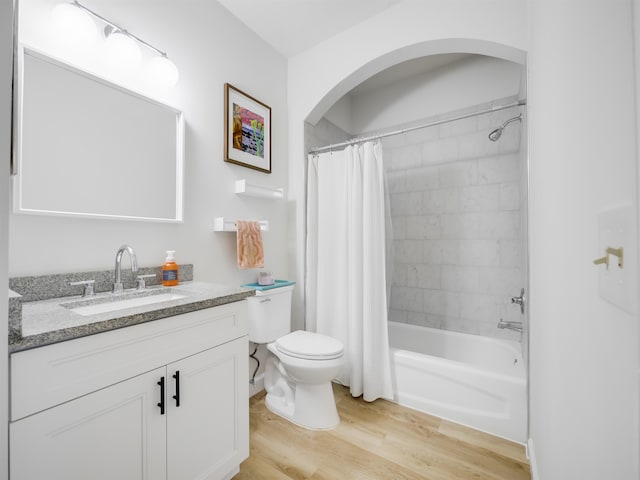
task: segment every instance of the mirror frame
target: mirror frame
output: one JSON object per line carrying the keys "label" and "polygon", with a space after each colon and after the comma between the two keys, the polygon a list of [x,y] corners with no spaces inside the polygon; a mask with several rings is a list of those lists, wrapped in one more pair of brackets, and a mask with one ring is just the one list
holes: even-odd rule
{"label": "mirror frame", "polygon": [[[183,202],[185,147],[185,126],[184,113],[176,108],[85,71],[64,61],[25,45],[20,45],[17,53],[14,83],[15,88],[14,97],[13,163],[13,212],[19,214],[63,216],[67,217],[127,220],[171,223],[181,223],[183,219]],[[131,96],[140,101],[147,102],[152,105],[161,107],[174,114],[176,119],[175,186],[176,197],[175,202],[175,216],[159,217],[101,213],[82,211],[65,211],[45,208],[24,208],[22,194],[24,179],[22,154],[23,120],[24,70],[26,54],[39,60],[44,61],[94,82]]]}

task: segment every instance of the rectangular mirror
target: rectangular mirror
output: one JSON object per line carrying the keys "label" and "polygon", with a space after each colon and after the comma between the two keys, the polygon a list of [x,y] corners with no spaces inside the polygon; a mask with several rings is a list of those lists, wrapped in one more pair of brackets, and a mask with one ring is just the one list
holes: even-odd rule
{"label": "rectangular mirror", "polygon": [[18,213],[64,215],[170,222],[182,222],[182,196],[184,149],[184,121],[183,112],[104,80],[30,49],[22,48],[19,55],[16,106],[16,132],[14,152],[17,169],[14,179],[14,210]]}

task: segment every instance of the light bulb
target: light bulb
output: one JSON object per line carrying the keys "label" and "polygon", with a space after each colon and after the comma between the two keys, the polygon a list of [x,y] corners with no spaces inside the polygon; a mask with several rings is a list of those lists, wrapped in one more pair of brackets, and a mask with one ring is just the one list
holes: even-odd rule
{"label": "light bulb", "polygon": [[97,27],[92,17],[85,11],[80,8],[69,3],[63,3],[55,6],[52,11],[52,19],[57,32],[61,39],[81,49],[85,49],[92,45],[97,39]]}
{"label": "light bulb", "polygon": [[177,84],[179,77],[179,71],[173,62],[165,56],[156,56],[151,59],[147,65],[149,76],[149,81],[156,86],[169,87]]}
{"label": "light bulb", "polygon": [[117,64],[123,67],[131,67],[136,65],[140,62],[141,56],[141,51],[137,42],[131,37],[125,33],[117,30],[109,32],[105,42],[107,54],[110,60],[115,64]]}

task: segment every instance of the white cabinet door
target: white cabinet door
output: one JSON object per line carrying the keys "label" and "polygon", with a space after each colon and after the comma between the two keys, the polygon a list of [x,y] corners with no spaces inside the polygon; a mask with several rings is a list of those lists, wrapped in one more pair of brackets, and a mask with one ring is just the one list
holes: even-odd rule
{"label": "white cabinet door", "polygon": [[10,468],[12,480],[33,480],[37,479],[58,480],[166,480],[166,415],[160,415],[158,404],[160,400],[160,387],[157,383],[165,374],[165,368],[161,368],[135,377],[10,424]]}
{"label": "white cabinet door", "polygon": [[[248,396],[248,340],[245,336],[167,366],[168,387],[167,442],[167,480],[216,480],[223,477],[249,456]],[[175,398],[177,381],[173,376],[179,371],[179,407]]]}

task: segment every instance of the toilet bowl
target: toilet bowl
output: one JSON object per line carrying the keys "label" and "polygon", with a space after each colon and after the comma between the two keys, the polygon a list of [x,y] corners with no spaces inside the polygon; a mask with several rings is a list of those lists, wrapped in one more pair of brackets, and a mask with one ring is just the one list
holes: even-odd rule
{"label": "toilet bowl", "polygon": [[272,412],[302,427],[317,430],[325,430],[335,428],[340,422],[335,403],[331,382],[338,374],[343,364],[343,344],[336,339],[320,334],[303,331],[296,331],[282,337],[266,346],[273,355],[268,358],[265,372],[266,406]]}
{"label": "toilet bowl", "polygon": [[338,374],[343,364],[344,347],[340,341],[329,336],[300,330],[292,332],[290,326],[292,285],[262,290],[256,287],[256,296],[248,298],[249,340],[255,343],[267,344],[268,356],[265,369],[264,383],[267,393],[265,400],[267,408],[274,413],[302,427],[317,430],[326,430],[336,427],[340,421],[336,407],[331,382]]}

